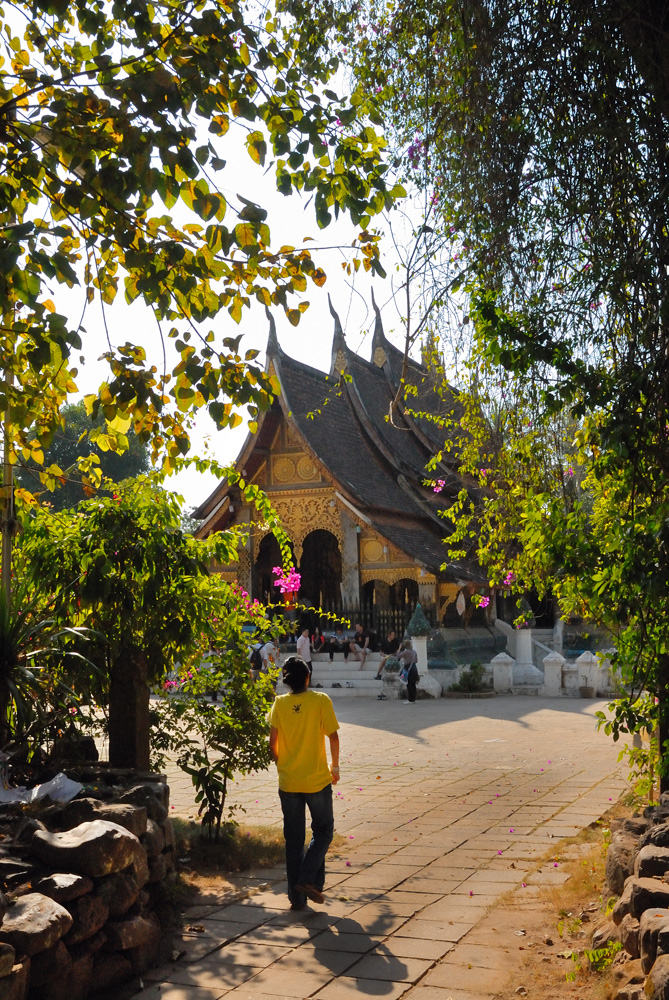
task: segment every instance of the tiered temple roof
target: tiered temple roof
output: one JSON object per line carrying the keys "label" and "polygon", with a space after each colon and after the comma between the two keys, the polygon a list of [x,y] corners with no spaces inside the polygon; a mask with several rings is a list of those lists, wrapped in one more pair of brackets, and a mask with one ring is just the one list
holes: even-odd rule
{"label": "tiered temple roof", "polygon": [[[281,389],[271,408],[259,418],[257,432],[249,436],[235,464],[247,481],[252,481],[266,461],[281,422],[285,422],[326,483],[331,484],[339,503],[345,505],[359,524],[364,523],[430,574],[459,585],[485,586],[485,575],[474,560],[449,562],[443,541],[449,526],[440,515],[462,488],[475,489],[457,472],[457,455],[443,452],[436,468],[428,473],[427,464],[442,448],[448,431],[436,421],[410,414],[407,410],[452,418],[453,400],[441,377],[410,358],[403,379],[404,355],[386,339],[375,302],[376,321],[370,362],[348,349],[337,314],[331,309],[335,324],[331,369],[326,373],[287,356],[280,348],[271,316],[266,367],[277,379]],[[203,522],[199,534],[204,536],[233,522],[235,489],[223,482],[193,514]],[[442,492],[435,493],[431,483],[444,480]],[[397,398],[391,422],[388,418],[392,402]]]}

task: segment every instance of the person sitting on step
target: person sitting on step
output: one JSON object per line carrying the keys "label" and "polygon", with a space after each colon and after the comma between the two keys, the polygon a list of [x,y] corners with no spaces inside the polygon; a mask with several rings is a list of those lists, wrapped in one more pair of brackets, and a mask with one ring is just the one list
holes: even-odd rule
{"label": "person sitting on step", "polygon": [[376,678],[378,680],[382,680],[382,674],[385,663],[389,656],[396,655],[400,647],[400,640],[398,639],[394,630],[390,630],[387,634],[387,638],[381,642],[381,651],[383,655],[379,666]]}
{"label": "person sitting on step", "polygon": [[345,661],[347,661],[349,652],[349,641],[344,631],[343,627],[340,625],[336,627],[335,632],[331,637],[328,645],[329,659],[332,664],[335,652],[343,652]]}

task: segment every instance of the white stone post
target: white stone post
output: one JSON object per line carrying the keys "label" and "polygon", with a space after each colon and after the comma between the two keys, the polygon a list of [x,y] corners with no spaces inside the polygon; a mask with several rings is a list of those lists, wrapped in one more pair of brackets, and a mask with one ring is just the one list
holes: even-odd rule
{"label": "white stone post", "polygon": [[512,687],[513,681],[514,659],[504,652],[500,652],[491,660],[491,664],[493,671],[493,685],[495,693],[509,693]]}
{"label": "white stone post", "polygon": [[516,666],[514,672],[514,684],[522,684],[543,685],[544,681],[543,673],[533,664],[532,649],[532,629],[516,629]]}
{"label": "white stone post", "polygon": [[598,657],[593,653],[589,651],[585,651],[576,659],[575,664],[578,674],[578,687],[585,686],[593,688],[597,691],[598,686],[601,686],[600,678],[601,672]]}
{"label": "white stone post", "polygon": [[529,628],[525,629],[518,629],[516,632],[516,663],[518,667],[533,666],[532,651],[532,630]]}
{"label": "white stone post", "polygon": [[413,647],[417,654],[417,666],[418,670],[421,675],[427,674],[428,670],[427,647],[427,637],[423,636],[412,636],[411,641]]}
{"label": "white stone post", "polygon": [[562,670],[565,663],[565,658],[558,652],[554,651],[543,658],[544,674],[544,682],[543,695],[550,697],[560,697],[562,690]]}

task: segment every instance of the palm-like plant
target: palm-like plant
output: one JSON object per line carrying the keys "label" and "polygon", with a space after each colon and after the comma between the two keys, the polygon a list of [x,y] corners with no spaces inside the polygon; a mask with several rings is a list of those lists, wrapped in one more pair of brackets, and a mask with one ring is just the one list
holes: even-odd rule
{"label": "palm-like plant", "polygon": [[68,665],[77,661],[96,671],[95,665],[76,648],[96,634],[87,628],[62,626],[56,613],[57,597],[46,609],[38,598],[28,599],[26,594],[14,593],[15,610],[11,608],[4,593],[0,589],[0,748],[21,744],[32,734],[42,735],[48,719],[53,719],[54,712],[65,714],[79,699],[68,683]]}

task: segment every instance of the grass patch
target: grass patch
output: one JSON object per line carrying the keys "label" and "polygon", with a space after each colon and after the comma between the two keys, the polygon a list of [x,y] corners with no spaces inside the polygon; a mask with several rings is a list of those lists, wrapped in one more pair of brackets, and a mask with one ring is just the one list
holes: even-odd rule
{"label": "grass patch", "polygon": [[[199,823],[174,817],[173,823],[177,856],[180,868],[208,874],[217,873],[238,873],[254,868],[272,867],[283,864],[285,858],[283,833],[281,827],[256,825],[229,825],[222,828],[219,842],[210,841]],[[335,833],[330,851],[340,848],[347,838]]]}

